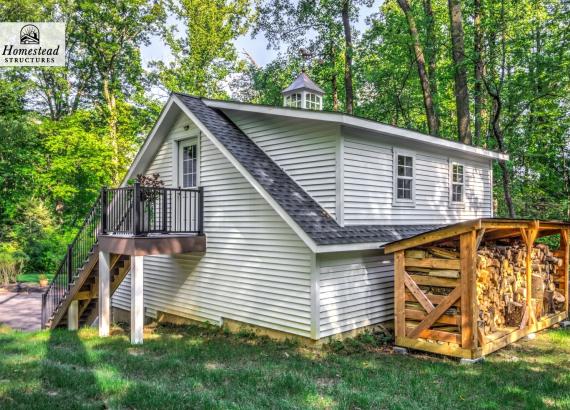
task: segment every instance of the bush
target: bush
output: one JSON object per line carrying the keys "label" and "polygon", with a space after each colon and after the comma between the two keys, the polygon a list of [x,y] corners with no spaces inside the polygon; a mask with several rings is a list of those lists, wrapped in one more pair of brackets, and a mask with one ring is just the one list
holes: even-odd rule
{"label": "bush", "polygon": [[0,282],[5,286],[11,283],[15,283],[18,275],[22,272],[27,258],[23,252],[11,244],[0,245]]}

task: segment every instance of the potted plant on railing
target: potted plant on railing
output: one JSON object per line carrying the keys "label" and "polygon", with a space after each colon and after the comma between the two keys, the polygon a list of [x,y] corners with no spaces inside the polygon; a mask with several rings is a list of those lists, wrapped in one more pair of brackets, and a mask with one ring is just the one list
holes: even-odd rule
{"label": "potted plant on railing", "polygon": [[141,202],[143,206],[143,216],[141,226],[143,230],[148,232],[153,225],[154,227],[156,220],[156,212],[158,205],[157,201],[161,198],[161,188],[164,188],[165,184],[160,178],[159,173],[152,173],[150,176],[139,174],[134,181],[129,181],[130,186],[137,182],[141,185]]}
{"label": "potted plant on railing", "polygon": [[43,274],[40,274],[38,278],[39,278],[39,283],[40,287],[44,288],[48,286],[49,282],[47,276],[48,275],[41,273]]}

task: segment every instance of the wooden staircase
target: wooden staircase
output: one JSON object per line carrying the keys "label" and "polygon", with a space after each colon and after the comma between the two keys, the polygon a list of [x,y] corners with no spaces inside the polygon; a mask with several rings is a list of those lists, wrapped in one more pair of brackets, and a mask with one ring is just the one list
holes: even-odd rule
{"label": "wooden staircase", "polygon": [[[85,266],[80,272],[76,280],[72,282],[70,290],[54,313],[52,317],[47,320],[46,327],[50,328],[67,327],[68,321],[67,315],[69,306],[72,301],[78,301],[79,319],[79,326],[89,326],[94,322],[98,315],[99,266],[98,259],[98,246],[95,245]],[[111,260],[111,296],[115,292],[130,270],[130,256],[113,254]]]}
{"label": "wooden staircase", "polygon": [[[99,255],[100,251],[109,256],[110,292],[111,297],[130,271],[132,258],[154,254],[168,254],[205,251],[206,241],[203,231],[203,188],[167,188],[143,187],[136,181],[133,186],[110,189],[104,188],[88,213],[72,242],[68,246],[67,251],[52,280],[42,297],[42,309],[41,318],[42,328],[53,328],[66,326],[68,322],[68,310],[73,302],[77,300],[78,326],[91,326],[99,314]],[[75,303],[72,310],[75,313]]]}

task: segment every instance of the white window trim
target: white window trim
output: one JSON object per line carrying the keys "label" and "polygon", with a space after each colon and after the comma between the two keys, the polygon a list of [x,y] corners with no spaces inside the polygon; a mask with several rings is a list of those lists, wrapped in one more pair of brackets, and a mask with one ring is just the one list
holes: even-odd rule
{"label": "white window trim", "polygon": [[[416,189],[417,168],[416,153],[411,151],[404,150],[398,149],[393,149],[393,190],[392,195],[393,201],[393,206],[398,207],[415,207],[415,201],[416,197],[415,193]],[[412,186],[411,199],[401,199],[397,198],[398,162],[398,156],[404,156],[411,157],[413,161],[413,167]]]}
{"label": "white window trim", "polygon": [[[461,209],[465,207],[466,195],[466,167],[464,163],[454,160],[450,159],[449,162],[449,176],[448,174],[449,186],[448,192],[449,198],[449,207],[456,209]],[[463,167],[463,180],[462,187],[463,185],[462,196],[462,202],[453,202],[453,167],[455,165],[459,165]]]}

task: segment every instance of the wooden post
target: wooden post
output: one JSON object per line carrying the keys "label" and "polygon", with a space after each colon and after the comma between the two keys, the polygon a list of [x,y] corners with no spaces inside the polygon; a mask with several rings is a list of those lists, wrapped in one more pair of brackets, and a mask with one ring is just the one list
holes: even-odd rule
{"label": "wooden post", "polygon": [[563,279],[564,283],[562,288],[564,292],[565,299],[564,306],[564,311],[568,313],[569,307],[570,286],[569,279],[569,264],[570,250],[569,231],[570,230],[566,229],[561,230],[560,246],[560,250],[564,252],[563,261],[563,269],[564,275]]}
{"label": "wooden post", "polygon": [[143,273],[144,269],[143,264],[143,260],[144,256],[131,256],[131,321],[130,325],[131,329],[131,344],[143,344],[144,322],[144,309],[143,286]]}
{"label": "wooden post", "polygon": [[73,331],[78,330],[79,326],[79,313],[78,300],[74,300],[70,303],[67,314],[67,318],[68,330],[72,330]]}
{"label": "wooden post", "polygon": [[532,260],[531,255],[534,243],[538,234],[539,225],[538,221],[533,221],[532,226],[526,230],[526,246],[527,250],[526,259],[526,279],[527,303],[528,319],[534,323],[538,322],[537,321],[534,310],[532,299]]}
{"label": "wooden post", "polygon": [[405,259],[403,250],[401,250],[394,253],[394,282],[395,286],[394,293],[395,301],[394,305],[395,311],[395,333],[396,337],[406,337],[405,310],[405,290],[404,277],[405,267],[404,263]]}
{"label": "wooden post", "polygon": [[110,272],[111,260],[109,252],[100,251],[98,264],[99,266],[99,298],[98,302],[99,314],[98,324],[100,337],[104,337],[109,336],[110,330],[111,300],[110,293],[111,277]]}
{"label": "wooden post", "polygon": [[464,349],[471,349],[477,347],[477,319],[478,311],[476,290],[475,249],[477,239],[475,230],[460,235],[460,252],[461,274],[460,280],[461,292],[461,344]]}

